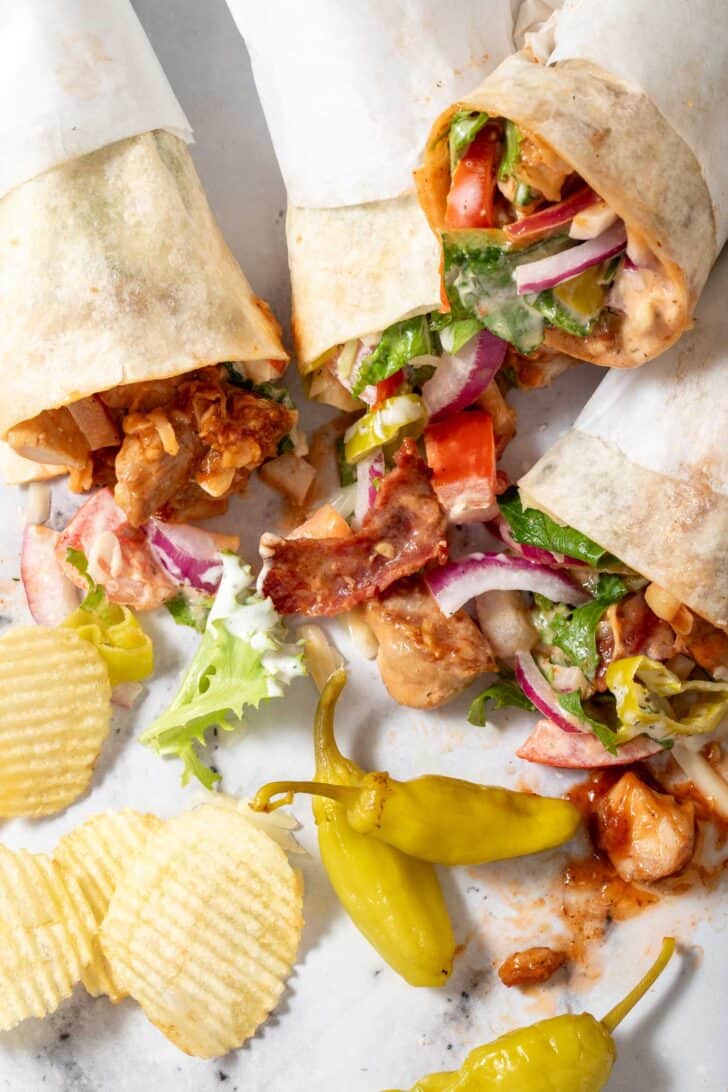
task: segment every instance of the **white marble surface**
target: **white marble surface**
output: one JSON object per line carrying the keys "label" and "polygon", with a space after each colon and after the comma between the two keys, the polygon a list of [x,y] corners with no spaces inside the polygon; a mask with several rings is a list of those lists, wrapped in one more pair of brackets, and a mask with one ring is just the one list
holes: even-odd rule
{"label": "white marble surface", "polygon": [[[393,975],[343,915],[318,864],[309,806],[303,801],[294,808],[302,822],[301,841],[312,853],[304,862],[306,926],[299,961],[279,1010],[254,1040],[237,1053],[214,1063],[189,1059],[173,1048],[130,1001],[117,1006],[86,997],[80,988],[48,1021],[30,1021],[0,1039],[0,1092],[287,1092],[339,1089],[354,1092],[408,1087],[421,1073],[456,1066],[469,1049],[508,1028],[571,1008],[603,1013],[632,982],[667,932],[675,932],[688,948],[618,1036],[619,1054],[609,1092],[650,1088],[664,1092],[725,1092],[728,1082],[723,1007],[728,969],[727,916],[718,891],[662,901],[658,908],[614,928],[589,962],[593,977],[555,978],[554,984],[527,996],[502,988],[493,968],[512,950],[558,934],[559,856],[453,872],[442,877],[460,941],[466,945],[449,986],[439,991],[413,990]],[[223,0],[134,0],[136,8],[197,135],[193,152],[222,228],[256,288],[286,316],[286,269],[282,225],[284,195],[255,95],[245,52]],[[466,723],[467,697],[443,713],[425,714],[393,708],[373,666],[357,662],[340,708],[339,733],[342,745],[362,762],[403,776],[434,772],[563,790],[567,776],[533,769],[512,756],[529,719],[499,713],[497,726],[475,729]],[[158,673],[154,684],[138,711],[115,714],[115,731],[104,750],[90,793],[60,817],[36,823],[6,822],[0,836],[11,845],[50,850],[61,834],[86,817],[109,807],[132,806],[169,815],[195,801],[197,790],[180,788],[176,764],[162,762],[135,742],[135,735],[169,699],[195,638],[155,617],[147,619],[157,647]],[[269,777],[307,776],[312,768],[310,729],[315,699],[312,684],[300,679],[285,702],[273,703],[250,718],[248,730],[224,739],[216,755],[228,792],[250,792]],[[573,417],[596,383],[597,373],[583,366],[531,399],[510,456],[513,472],[520,472]],[[10,620],[22,610],[18,578],[21,492],[0,491],[0,610]],[[273,516],[276,501],[259,486],[225,521],[251,551],[257,533]],[[67,501],[60,494],[53,505],[58,526]]]}

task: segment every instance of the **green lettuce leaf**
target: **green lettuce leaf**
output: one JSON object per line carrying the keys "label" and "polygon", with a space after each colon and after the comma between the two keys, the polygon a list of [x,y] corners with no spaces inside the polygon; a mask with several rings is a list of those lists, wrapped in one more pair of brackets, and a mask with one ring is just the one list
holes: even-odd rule
{"label": "green lettuce leaf", "polygon": [[467,720],[472,724],[478,726],[484,726],[486,722],[486,706],[489,701],[493,703],[495,708],[517,707],[528,711],[535,712],[535,708],[514,680],[507,678],[501,678],[490,686],[474,699],[470,707]]}
{"label": "green lettuce leaf", "polygon": [[618,575],[603,573],[599,578],[595,596],[590,602],[576,608],[564,617],[558,617],[553,620],[551,631],[551,643],[562,649],[573,663],[578,666],[587,678],[593,679],[597,669],[599,660],[596,644],[596,629],[607,608],[627,595],[627,587]]}
{"label": "green lettuce leaf", "polygon": [[198,632],[204,632],[207,620],[213,601],[213,597],[202,594],[191,595],[181,591],[175,596],[163,604],[176,624],[186,626],[194,629]]}
{"label": "green lettuce leaf", "polygon": [[223,575],[199,646],[182,680],[177,694],[169,707],[140,735],[140,741],[163,756],[174,755],[183,761],[182,784],[195,777],[210,789],[221,776],[202,761],[197,749],[205,744],[207,731],[215,726],[231,731],[248,707],[257,708],[263,700],[282,695],[285,686],[295,677],[304,673],[301,649],[296,645],[286,645],[284,627],[270,599],[265,599],[252,589],[252,570],[235,555],[226,553],[223,557]]}
{"label": "green lettuce leaf", "polygon": [[487,112],[459,111],[453,117],[449,132],[450,165],[452,173],[472,142],[488,120]]}
{"label": "green lettuce leaf", "polygon": [[385,330],[373,351],[362,360],[353,388],[353,393],[356,397],[367,387],[390,377],[403,368],[412,358],[429,354],[431,350],[431,339],[427,316],[421,315],[392,325]]}
{"label": "green lettuce leaf", "polygon": [[513,487],[498,498],[500,511],[509,524],[513,537],[517,542],[542,548],[552,552],[579,559],[594,567],[614,560],[609,553],[586,536],[572,528],[558,524],[541,511],[529,508],[524,510],[517,488]]}
{"label": "green lettuce leaf", "polygon": [[600,741],[608,752],[613,755],[618,754],[616,733],[605,723],[592,717],[583,707],[580,691],[572,691],[559,693],[557,697],[559,704],[566,712],[579,718]]}
{"label": "green lettuce leaf", "polygon": [[514,173],[514,169],[520,158],[520,132],[516,124],[510,120],[506,120],[505,127],[505,148],[498,172],[498,179],[503,182]]}

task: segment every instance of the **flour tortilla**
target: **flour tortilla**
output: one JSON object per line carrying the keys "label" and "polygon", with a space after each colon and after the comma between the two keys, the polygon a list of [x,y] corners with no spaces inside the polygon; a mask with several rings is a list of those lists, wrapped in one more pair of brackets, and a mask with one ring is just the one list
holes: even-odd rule
{"label": "flour tortilla", "polygon": [[[568,60],[551,65],[537,64],[525,51],[508,58],[473,92],[444,112],[433,127],[418,184],[421,201],[434,230],[442,229],[449,176],[447,134],[453,113],[464,108],[514,120],[522,130],[538,138],[569,164],[624,219],[630,239],[648,248],[658,258],[663,300],[660,319],[646,336],[639,307],[612,320],[607,331],[580,338],[556,329],[546,329],[545,345],[597,364],[623,368],[638,366],[671,346],[691,324],[693,310],[717,254],[718,242],[712,200],[696,156],[644,92],[589,61]],[[680,66],[671,68],[670,78],[680,79]]]}
{"label": "flour tortilla", "polygon": [[164,130],[125,139],[55,168],[17,187],[0,200],[0,302],[0,369],[4,380],[0,410],[0,437],[5,437],[10,428],[41,413],[122,384],[167,378],[219,362],[286,358],[278,326],[265,304],[254,294],[216,225],[185,142]]}
{"label": "flour tortilla", "polygon": [[695,328],[660,360],[637,372],[612,372],[598,388],[572,427],[519,482],[523,502],[586,534],[645,577],[658,583],[714,625],[728,629],[728,444],[728,396],[725,377],[728,366],[728,254],[723,253],[698,306]]}

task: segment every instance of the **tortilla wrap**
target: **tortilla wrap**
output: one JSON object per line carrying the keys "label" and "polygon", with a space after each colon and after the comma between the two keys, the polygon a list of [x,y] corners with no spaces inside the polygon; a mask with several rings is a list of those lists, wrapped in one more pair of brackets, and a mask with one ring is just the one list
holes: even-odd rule
{"label": "tortilla wrap", "polygon": [[728,253],[723,253],[697,309],[697,327],[655,365],[637,372],[613,372],[601,383],[573,426],[519,482],[524,505],[535,507],[586,534],[647,579],[655,581],[714,625],[728,629],[728,444],[728,402],[725,379],[728,362],[728,316],[724,307],[728,294]]}
{"label": "tortilla wrap", "polygon": [[418,174],[418,188],[422,204],[435,231],[444,227],[445,202],[450,180],[447,135],[453,114],[467,108],[510,119],[525,132],[539,139],[575,170],[625,222],[629,239],[652,251],[659,264],[661,302],[657,320],[646,329],[639,305],[623,315],[611,315],[607,328],[582,338],[551,327],[545,330],[545,345],[597,364],[628,369],[653,358],[673,344],[690,325],[695,304],[717,254],[716,228],[710,195],[695,155],[644,92],[587,61],[569,60],[552,65],[537,64],[523,51],[507,59],[477,90],[446,110],[436,122],[429,140],[423,169]]}
{"label": "tortilla wrap", "polygon": [[421,160],[432,113],[478,82],[513,50],[513,15],[518,0],[490,0],[477,6],[470,0],[451,0],[445,32],[440,0],[346,0],[311,0],[297,8],[285,0],[227,0],[248,47],[257,86],[288,193],[287,237],[292,289],[294,342],[301,371],[307,372],[323,353],[349,340],[378,333],[398,320],[441,308],[438,247],[415,197],[412,172]]}
{"label": "tortilla wrap", "polygon": [[157,131],[123,140],[49,170],[7,193],[0,202],[0,307],[4,316],[0,337],[0,367],[3,377],[3,397],[0,401],[0,434],[48,409],[59,407],[121,384],[167,378],[218,362],[286,358],[278,327],[266,305],[256,297],[224,241],[210,209],[185,143],[168,132]]}

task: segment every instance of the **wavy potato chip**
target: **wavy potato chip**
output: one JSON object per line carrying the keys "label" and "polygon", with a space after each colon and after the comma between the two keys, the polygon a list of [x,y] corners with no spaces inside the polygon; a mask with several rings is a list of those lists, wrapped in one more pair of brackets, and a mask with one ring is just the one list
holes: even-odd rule
{"label": "wavy potato chip", "polygon": [[110,727],[111,711],[111,691],[107,668],[97,650],[73,631],[36,626],[12,628],[0,638],[0,817],[41,817],[64,809],[85,791],[90,781],[95,763]]}
{"label": "wavy potato chip", "polygon": [[97,927],[94,916],[76,880],[67,874],[49,856],[22,851],[14,852],[0,844],[0,1030],[8,1030],[30,1016],[41,1017],[53,1012],[62,1000],[70,996],[92,954],[92,939]]}
{"label": "wavy potato chip", "polygon": [[[162,827],[163,821],[156,816],[127,809],[117,812],[108,812],[95,815],[60,839],[52,858],[76,880],[92,911],[98,930],[106,914],[110,900],[120,878],[150,836]],[[116,984],[97,935],[92,940],[92,958],[83,971],[81,979],[88,992],[95,997],[106,994],[114,1004],[127,995]]]}
{"label": "wavy potato chip", "polygon": [[139,1002],[148,1017],[181,1051],[207,1059],[223,1055],[249,1038],[277,1004],[294,961],[303,924],[300,884],[282,849],[234,808],[205,805],[167,821],[159,832],[151,836],[119,882],[101,929],[101,943],[116,983]]}

